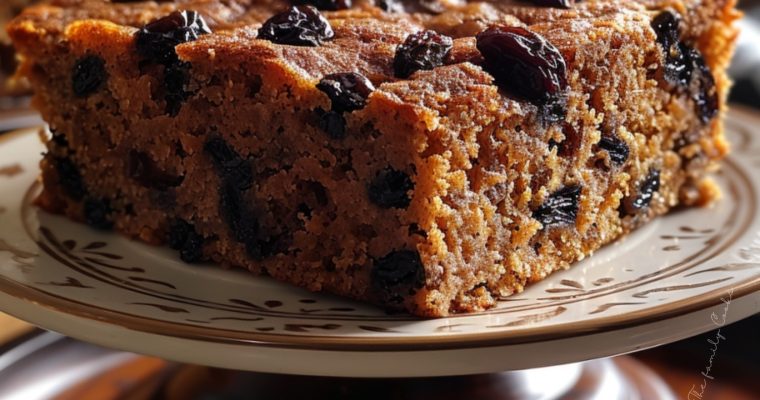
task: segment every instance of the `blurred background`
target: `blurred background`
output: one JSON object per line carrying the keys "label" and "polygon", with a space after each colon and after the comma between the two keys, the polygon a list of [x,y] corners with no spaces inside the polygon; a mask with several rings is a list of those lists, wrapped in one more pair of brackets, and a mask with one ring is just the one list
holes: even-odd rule
{"label": "blurred background", "polygon": [[745,13],[745,17],[740,23],[742,31],[733,64],[730,71],[735,81],[731,96],[731,102],[743,104],[756,108],[760,108],[760,0],[746,0],[740,3]]}
{"label": "blurred background", "polygon": [[[40,330],[0,313],[0,400],[13,399],[26,400],[39,398],[40,393],[57,393],[55,399],[201,399],[205,400],[249,398],[230,389],[236,373],[201,367],[181,365],[158,359],[127,354],[97,347]],[[714,380],[710,382],[710,389],[701,397],[689,396],[690,388],[702,382],[700,370],[711,354],[707,340],[715,337],[714,331],[670,345],[637,353],[633,356],[656,372],[679,398],[707,400],[760,400],[760,316],[755,316],[723,329],[721,333],[726,338],[713,364]],[[735,82],[730,101],[735,104],[754,109],[760,114],[760,0],[742,2],[746,17],[741,23],[742,33],[731,72]],[[12,49],[3,30],[0,34],[0,80],[6,83],[0,87],[0,132],[41,124],[35,113],[28,108],[28,89],[24,83],[10,79],[15,66]],[[334,398],[350,398],[360,392],[360,398],[415,398],[413,384],[395,381],[395,387],[365,380],[324,382],[317,379],[308,381],[308,388],[326,384],[335,385],[337,391],[330,394]],[[0,25],[19,11],[28,0],[0,0]],[[265,378],[274,385],[283,385],[288,379],[272,376]],[[462,380],[461,385],[478,384],[473,380]],[[409,388],[404,394],[399,392],[404,387]],[[579,394],[577,399],[586,398]]]}

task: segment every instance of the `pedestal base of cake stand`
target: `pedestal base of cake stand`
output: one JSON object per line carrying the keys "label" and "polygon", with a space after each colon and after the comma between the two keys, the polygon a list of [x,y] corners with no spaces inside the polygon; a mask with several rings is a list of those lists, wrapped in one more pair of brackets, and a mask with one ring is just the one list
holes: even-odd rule
{"label": "pedestal base of cake stand", "polygon": [[172,379],[156,389],[159,398],[198,398],[231,399],[246,395],[253,396],[258,399],[374,399],[444,400],[475,399],[503,400],[542,399],[592,400],[655,399],[667,400],[675,398],[665,384],[644,365],[630,357],[623,356],[612,359],[605,359],[545,368],[491,374],[456,377],[394,379],[363,379],[311,377],[211,370],[204,367],[181,366]]}
{"label": "pedestal base of cake stand", "polygon": [[[671,400],[675,398],[662,380],[641,363],[627,356],[535,369],[489,374],[454,377],[374,379],[333,378],[253,373],[175,363],[156,358],[109,350],[50,333],[43,333],[0,356],[0,364],[4,364],[0,381],[0,398],[47,398],[57,400],[100,399],[140,400],[157,399],[175,400],[254,398],[258,400],[303,399],[365,399],[443,400],[450,399],[486,399],[491,400],[534,399],[602,400],[647,399]],[[29,393],[32,387],[45,393]]]}

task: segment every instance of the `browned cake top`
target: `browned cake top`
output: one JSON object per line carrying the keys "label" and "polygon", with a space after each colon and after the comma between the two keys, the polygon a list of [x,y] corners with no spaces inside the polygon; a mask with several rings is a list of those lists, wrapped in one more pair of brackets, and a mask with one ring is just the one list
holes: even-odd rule
{"label": "browned cake top", "polygon": [[[192,38],[173,42],[170,53],[194,65],[231,66],[250,69],[262,64],[273,66],[289,82],[311,88],[327,75],[352,72],[365,75],[377,88],[398,80],[403,84],[402,95],[387,98],[426,108],[432,104],[429,96],[414,98],[405,95],[407,91],[418,93],[423,89],[414,85],[424,76],[413,72],[457,63],[469,84],[489,84],[493,79],[484,70],[492,75],[498,86],[541,110],[551,108],[551,102],[559,99],[550,88],[554,84],[562,98],[567,83],[549,81],[557,78],[551,74],[581,68],[575,60],[577,51],[606,54],[615,42],[594,40],[599,35],[616,38],[621,45],[633,34],[655,47],[658,37],[651,27],[653,18],[665,9],[672,9],[681,22],[678,34],[683,42],[702,51],[710,69],[725,61],[712,56],[713,50],[696,41],[708,27],[711,16],[732,5],[732,0],[639,0],[635,1],[587,0],[564,7],[537,6],[536,3],[553,3],[561,0],[470,2],[462,0],[437,0],[433,6],[420,0],[331,0],[297,0],[327,8],[325,4],[352,5],[339,11],[314,10],[304,23],[310,31],[314,23],[329,31],[329,36],[308,44],[282,41],[261,35],[269,23],[294,10],[292,0],[179,0],[172,2],[143,2],[88,0],[52,0],[27,9],[8,29],[21,53],[31,58],[48,56],[42,43],[67,42],[84,55],[91,50],[115,56],[127,49],[141,51],[138,37],[156,21],[165,20],[178,10],[193,11],[208,25]],[[527,28],[521,35],[532,46],[543,46],[536,60],[522,60],[532,64],[525,78],[517,78],[509,71],[501,81],[484,59],[475,36],[492,26]],[[528,79],[535,82],[541,63],[548,63],[543,83],[535,84],[532,94],[515,91],[513,82]],[[438,81],[446,87],[456,87],[451,79],[462,79],[462,74],[447,74],[436,68]],[[558,51],[561,68],[553,72],[552,60],[542,59]],[[405,46],[414,60],[399,63]],[[425,62],[434,61],[426,67],[415,67],[414,63]],[[465,68],[468,61],[483,68]],[[570,88],[580,97],[584,88]],[[524,46],[519,39],[509,46]],[[311,6],[298,5],[299,10]]]}
{"label": "browned cake top", "polygon": [[[338,11],[322,11],[335,33],[334,38],[317,47],[280,45],[257,39],[257,31],[267,19],[289,7],[289,0],[177,0],[172,2],[79,0],[52,0],[28,9],[10,29],[52,37],[60,36],[72,22],[84,20],[105,20],[122,26],[126,34],[133,34],[135,30],[176,10],[193,10],[200,14],[214,33],[200,37],[198,41],[180,46],[178,53],[183,57],[206,52],[211,48],[246,58],[267,54],[286,59],[312,77],[347,69],[366,73],[374,82],[393,80],[392,63],[395,49],[410,33],[430,29],[454,38],[453,48],[445,63],[463,62],[477,57],[474,36],[491,25],[526,26],[544,36],[568,58],[572,58],[572,48],[578,37],[572,33],[581,33],[593,27],[607,25],[614,29],[624,29],[629,22],[647,17],[647,9],[662,6],[668,0],[640,0],[636,1],[590,0],[574,4],[567,8],[534,6],[541,1],[519,1],[467,2],[460,0],[416,1],[384,0],[355,0],[351,8]],[[694,5],[680,11],[687,23],[683,25],[691,32],[700,28],[688,23],[691,10],[697,10],[699,4],[711,0],[689,0],[683,3]]]}
{"label": "browned cake top", "polygon": [[[676,10],[680,12],[698,9],[699,4],[710,2],[710,0],[689,0],[677,2],[665,0],[637,0],[633,1],[599,0],[586,0],[565,8],[554,6],[537,6],[532,3],[561,3],[563,0],[535,1],[498,0],[492,1],[439,0],[353,0],[350,8],[338,11],[322,10],[330,18],[370,18],[381,21],[410,20],[424,26],[454,30],[464,28],[458,25],[482,26],[490,22],[521,22],[529,25],[571,19],[582,25],[583,20],[648,9],[661,9],[671,3],[686,4],[686,10]],[[48,0],[45,4],[29,10],[26,15],[41,27],[48,29],[60,29],[72,21],[84,19],[103,19],[122,25],[138,27],[178,9],[198,11],[215,31],[222,31],[250,25],[259,25],[274,14],[285,9],[293,3],[287,0],[176,0],[172,1],[84,0]],[[335,3],[330,0],[304,1],[295,4],[306,4]],[[478,30],[471,29],[459,36],[473,36]]]}

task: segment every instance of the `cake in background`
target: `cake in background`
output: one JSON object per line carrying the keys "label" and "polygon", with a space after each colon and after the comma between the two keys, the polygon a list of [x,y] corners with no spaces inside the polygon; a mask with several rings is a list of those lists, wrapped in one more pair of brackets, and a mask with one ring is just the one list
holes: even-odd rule
{"label": "cake in background", "polygon": [[15,71],[17,65],[13,46],[8,36],[5,28],[8,22],[14,17],[19,14],[26,5],[33,3],[33,0],[3,0],[0,4],[0,44],[0,96],[12,96],[27,93],[29,88],[27,83],[23,80],[19,80],[11,79]]}

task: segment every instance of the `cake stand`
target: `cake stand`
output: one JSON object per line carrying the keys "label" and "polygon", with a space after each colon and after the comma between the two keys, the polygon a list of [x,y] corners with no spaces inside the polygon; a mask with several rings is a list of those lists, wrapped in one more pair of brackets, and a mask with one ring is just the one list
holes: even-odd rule
{"label": "cake stand", "polygon": [[218,400],[252,398],[259,400],[297,399],[326,400],[361,399],[366,400],[383,399],[444,400],[466,398],[496,400],[529,399],[598,399],[602,400],[629,399],[674,399],[667,386],[641,363],[628,356],[529,370],[454,377],[370,379],[317,377],[268,374],[220,369],[179,363],[99,347],[50,332],[40,332],[4,353],[0,352],[0,398],[7,400],[47,399],[52,400],[196,400],[213,399]]}

